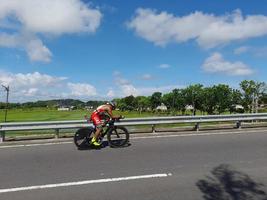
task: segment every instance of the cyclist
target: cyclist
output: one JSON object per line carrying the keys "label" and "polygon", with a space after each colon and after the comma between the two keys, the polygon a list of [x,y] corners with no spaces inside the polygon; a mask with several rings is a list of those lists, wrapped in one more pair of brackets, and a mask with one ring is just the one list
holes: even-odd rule
{"label": "cyclist", "polygon": [[98,140],[100,136],[101,132],[106,125],[108,121],[112,118],[121,118],[121,116],[114,116],[112,112],[112,111],[116,109],[116,103],[114,102],[107,102],[107,103],[98,107],[97,108],[91,115],[91,119],[96,128],[96,131],[91,141],[91,142],[94,146],[98,147],[101,145],[98,141]]}

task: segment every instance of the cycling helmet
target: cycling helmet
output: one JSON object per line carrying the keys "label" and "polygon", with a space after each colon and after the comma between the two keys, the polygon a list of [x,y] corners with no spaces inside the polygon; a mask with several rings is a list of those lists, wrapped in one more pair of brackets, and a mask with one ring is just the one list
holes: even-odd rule
{"label": "cycling helmet", "polygon": [[113,110],[116,109],[116,102],[112,101],[111,102],[107,102],[106,105],[111,105]]}

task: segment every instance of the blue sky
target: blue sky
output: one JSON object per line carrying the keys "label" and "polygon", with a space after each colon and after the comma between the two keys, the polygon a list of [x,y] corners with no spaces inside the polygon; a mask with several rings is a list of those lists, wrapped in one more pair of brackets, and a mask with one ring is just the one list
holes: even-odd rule
{"label": "blue sky", "polygon": [[[96,0],[90,1],[72,0],[44,1],[40,0],[10,1],[0,0],[0,83],[11,86],[11,101],[18,102],[43,99],[66,98],[73,98],[85,100],[96,99],[109,99],[131,95],[149,95],[156,91],[168,92],[175,88],[184,87],[198,82],[206,86],[221,83],[228,84],[233,87],[238,87],[239,82],[245,79],[250,79],[267,82],[267,70],[266,66],[267,60],[267,4],[262,1],[248,1],[180,0],[167,2],[163,0],[151,1]],[[0,101],[4,100],[5,93],[1,91]]]}

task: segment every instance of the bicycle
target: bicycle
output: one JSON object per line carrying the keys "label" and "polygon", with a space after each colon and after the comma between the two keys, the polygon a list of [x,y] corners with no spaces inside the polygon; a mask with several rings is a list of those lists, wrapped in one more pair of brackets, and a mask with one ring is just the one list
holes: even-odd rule
{"label": "bicycle", "polygon": [[[124,127],[120,126],[115,126],[115,122],[119,122],[121,118],[115,118],[117,119],[112,119],[107,122],[105,131],[102,130],[102,131],[99,138],[100,143],[102,143],[105,136],[107,135],[107,140],[109,144],[109,146],[114,148],[118,147],[122,147],[128,144],[129,140],[129,134],[128,130]],[[74,142],[77,147],[82,149],[83,148],[91,148],[95,146],[90,142],[96,130],[96,126],[92,127],[81,128],[77,131],[76,132],[74,136]],[[91,122],[87,117],[86,115],[85,117],[88,123]]]}

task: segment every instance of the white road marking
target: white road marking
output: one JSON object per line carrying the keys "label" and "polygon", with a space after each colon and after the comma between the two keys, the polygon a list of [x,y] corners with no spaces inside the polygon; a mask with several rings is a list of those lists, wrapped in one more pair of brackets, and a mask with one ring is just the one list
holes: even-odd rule
{"label": "white road marking", "polygon": [[[267,133],[267,130],[252,130],[250,131],[244,131],[226,132],[213,132],[209,133],[207,132],[203,133],[197,132],[199,133],[194,133],[176,134],[156,135],[158,133],[153,133],[155,135],[144,136],[139,136],[131,137],[130,140],[141,139],[148,139],[161,138],[180,137],[202,136],[217,135],[225,135],[230,134],[228,135],[235,134],[239,134],[241,135],[247,133]],[[49,143],[31,144],[12,145],[4,146],[0,146],[0,149],[11,148],[27,147],[42,146],[57,145],[66,144],[70,144],[74,143],[71,141],[67,141],[69,142],[53,142]]]}
{"label": "white road marking", "polygon": [[116,182],[133,180],[142,179],[158,178],[162,178],[170,176],[172,176],[172,174],[170,173],[166,173],[162,174],[154,174],[148,175],[132,176],[126,177],[110,178],[104,179],[88,180],[75,182],[71,182],[54,184],[41,185],[33,186],[21,187],[5,189],[0,189],[0,194],[3,193],[8,193],[12,192],[25,191],[41,189],[53,188],[62,187],[75,186],[91,184],[100,183]]}

